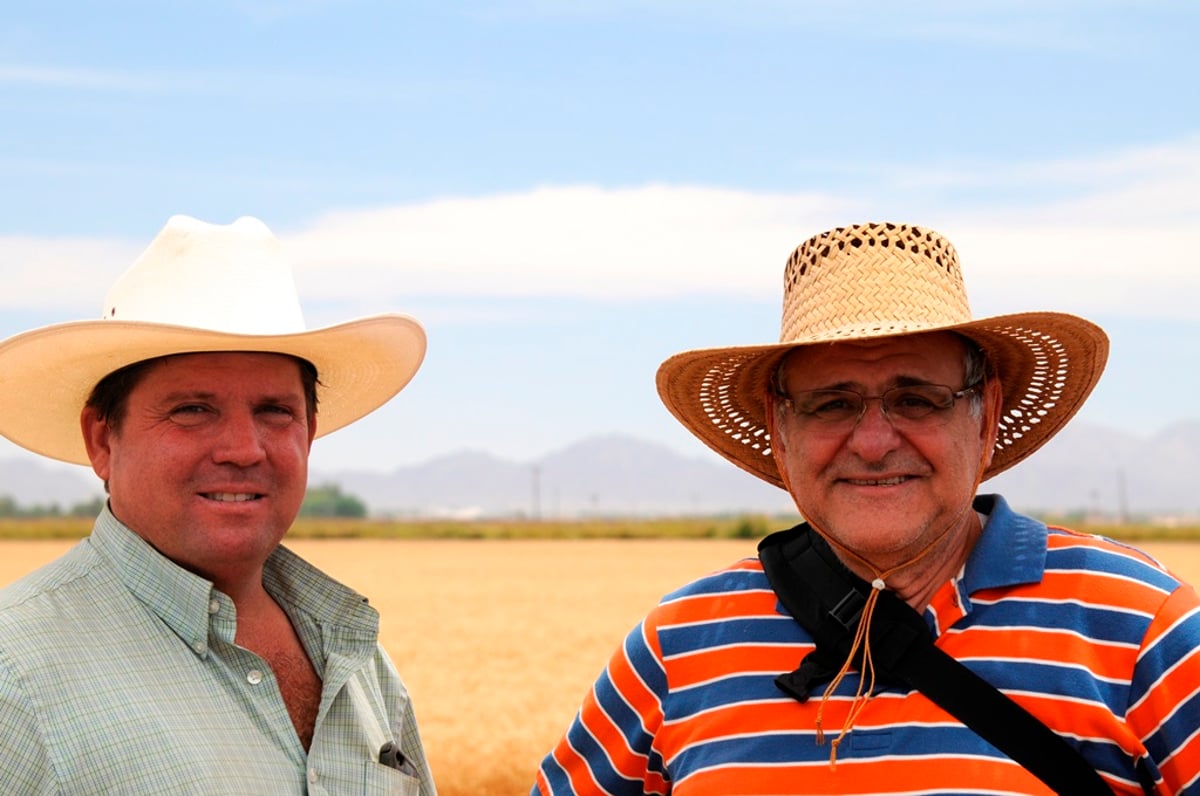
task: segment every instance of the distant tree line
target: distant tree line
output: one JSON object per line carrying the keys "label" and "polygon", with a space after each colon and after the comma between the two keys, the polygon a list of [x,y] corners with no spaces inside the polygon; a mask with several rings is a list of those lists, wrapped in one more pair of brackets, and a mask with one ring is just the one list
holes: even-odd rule
{"label": "distant tree line", "polygon": [[327,483],[309,487],[300,511],[301,517],[324,517],[362,518],[367,516],[367,506],[362,500],[352,494],[344,493],[337,483]]}
{"label": "distant tree line", "polygon": [[[300,511],[302,517],[331,517],[362,518],[367,516],[367,506],[362,500],[352,494],[344,493],[338,484],[328,483],[313,487],[309,487]],[[105,498],[96,497],[88,501],[77,503],[65,508],[56,503],[27,505],[20,504],[14,497],[0,494],[0,518],[86,517],[95,517],[103,506]]]}
{"label": "distant tree line", "polygon": [[98,514],[103,504],[103,498],[97,497],[91,500],[74,504],[65,508],[56,503],[52,503],[48,505],[38,504],[27,506],[20,504],[12,496],[2,495],[0,499],[0,518],[74,517],[93,517]]}

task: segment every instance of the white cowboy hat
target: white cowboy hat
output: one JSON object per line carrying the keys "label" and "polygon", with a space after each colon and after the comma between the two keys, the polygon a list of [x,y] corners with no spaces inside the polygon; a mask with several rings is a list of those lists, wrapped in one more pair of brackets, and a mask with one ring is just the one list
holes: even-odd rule
{"label": "white cowboy hat", "polygon": [[658,394],[672,414],[703,442],[741,468],[777,486],[784,487],[771,450],[764,403],[776,368],[788,351],[801,346],[947,330],[971,339],[986,353],[1002,387],[1003,402],[993,460],[982,476],[986,479],[1016,464],[1047,442],[1076,413],[1099,380],[1108,356],[1108,339],[1101,328],[1084,319],[1063,313],[1037,311],[972,320],[956,252],[948,241],[933,231],[905,224],[873,223],[838,228],[815,236],[796,248],[786,264],[780,342],[772,344],[703,349],[680,353],[664,361],[657,373]]}
{"label": "white cowboy hat", "polygon": [[80,414],[92,389],[105,376],[125,366],[151,358],[180,353],[246,351],[289,354],[314,364],[319,378],[318,437],[357,420],[385,403],[412,379],[424,358],[426,335],[418,321],[404,314],[379,314],[319,329],[306,330],[290,265],[283,258],[278,240],[260,220],[245,216],[228,225],[213,225],[182,215],[171,217],[156,238],[108,292],[101,319],[55,324],[16,335],[0,343],[0,434],[29,450],[67,462],[89,465],[80,427]]}

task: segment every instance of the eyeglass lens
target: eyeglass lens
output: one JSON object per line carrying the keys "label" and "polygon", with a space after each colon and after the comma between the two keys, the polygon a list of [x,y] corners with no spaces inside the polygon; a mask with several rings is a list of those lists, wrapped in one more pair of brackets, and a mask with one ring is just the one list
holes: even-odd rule
{"label": "eyeglass lens", "polygon": [[864,395],[856,391],[831,389],[804,391],[789,397],[798,418],[829,427],[849,427],[857,423],[865,411],[866,405],[870,400],[877,399],[881,401],[884,413],[894,424],[898,422],[909,425],[935,425],[945,422],[956,399],[968,390],[957,392],[944,385],[924,384],[891,388],[877,396]]}

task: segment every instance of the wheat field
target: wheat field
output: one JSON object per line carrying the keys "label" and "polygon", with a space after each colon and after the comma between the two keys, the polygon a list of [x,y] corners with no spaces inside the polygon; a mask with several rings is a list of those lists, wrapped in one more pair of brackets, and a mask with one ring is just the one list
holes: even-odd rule
{"label": "wheat field", "polygon": [[[337,578],[367,595],[381,614],[381,639],[410,689],[439,791],[444,796],[508,796],[528,792],[539,760],[564,731],[586,690],[624,635],[664,593],[697,576],[754,553],[754,540],[515,540],[493,541],[415,540],[297,540],[288,546]],[[0,541],[0,584],[7,583],[67,550],[71,541]],[[1200,543],[1144,543],[1139,545],[1191,583],[1200,583]]]}

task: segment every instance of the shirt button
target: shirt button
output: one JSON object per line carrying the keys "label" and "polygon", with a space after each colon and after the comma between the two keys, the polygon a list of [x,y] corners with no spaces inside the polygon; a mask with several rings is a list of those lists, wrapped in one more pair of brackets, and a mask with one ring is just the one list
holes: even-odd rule
{"label": "shirt button", "polygon": [[316,784],[318,777],[318,772],[315,767],[311,767],[308,771],[308,780],[310,784]]}
{"label": "shirt button", "polygon": [[197,641],[192,646],[193,651],[198,655],[203,654],[206,650],[206,646],[204,642]]}
{"label": "shirt button", "polygon": [[220,610],[220,603],[218,599],[214,598],[210,600],[208,608],[210,615],[216,615]]}
{"label": "shirt button", "polygon": [[255,685],[259,684],[263,679],[263,675],[261,671],[256,669],[248,671],[246,678],[248,683]]}

